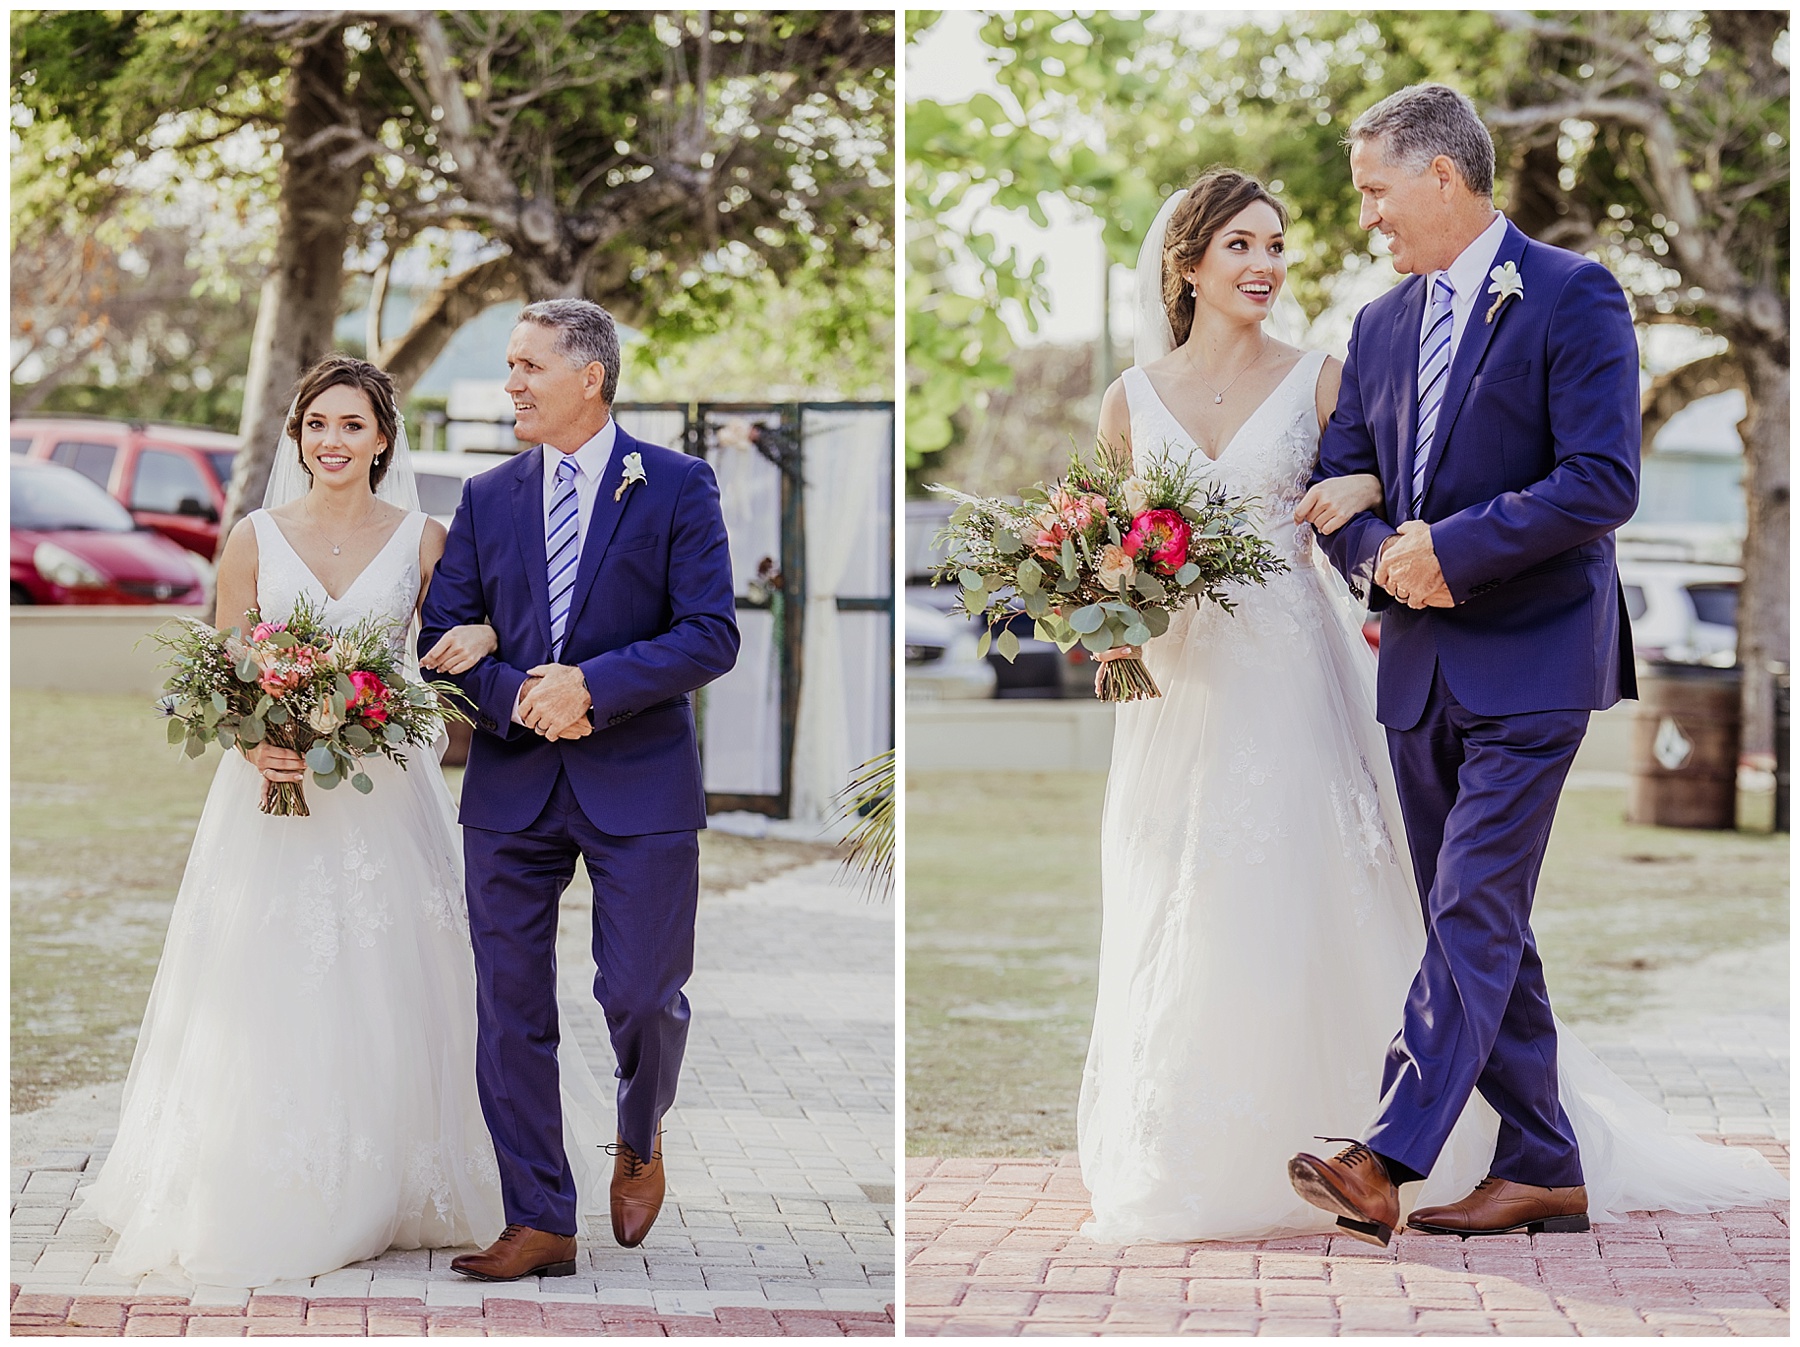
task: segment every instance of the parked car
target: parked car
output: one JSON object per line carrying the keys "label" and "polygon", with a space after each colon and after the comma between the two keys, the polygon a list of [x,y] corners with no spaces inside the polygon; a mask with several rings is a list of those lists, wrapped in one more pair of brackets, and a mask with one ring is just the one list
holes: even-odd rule
{"label": "parked car", "polygon": [[1737,597],[1743,576],[1739,566],[1663,561],[1620,560],[1619,570],[1632,630],[1635,653],[1639,658],[1729,667],[1735,662]]}
{"label": "parked car", "polygon": [[952,617],[909,597],[904,606],[904,625],[906,695],[909,699],[930,700],[983,699],[993,696],[997,677],[991,665],[976,655],[977,638],[965,621]]}
{"label": "parked car", "polygon": [[470,478],[511,459],[511,453],[459,451],[413,452],[411,458],[422,509],[448,528],[460,500],[464,484]]}
{"label": "parked car", "polygon": [[72,417],[68,418],[23,418],[11,421],[12,453],[56,463],[88,478],[124,506],[139,525],[150,528],[210,561],[217,549],[219,524],[238,443],[237,437],[197,427]]}
{"label": "parked car", "polygon": [[159,533],[137,525],[129,512],[98,486],[72,469],[17,457],[11,463],[11,603],[16,604],[204,604],[207,569],[195,556]]}

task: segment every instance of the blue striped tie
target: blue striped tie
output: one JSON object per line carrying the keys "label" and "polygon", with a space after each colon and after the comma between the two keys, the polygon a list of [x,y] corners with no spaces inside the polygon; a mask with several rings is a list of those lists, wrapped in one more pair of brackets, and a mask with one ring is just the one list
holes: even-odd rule
{"label": "blue striped tie", "polygon": [[547,545],[548,588],[553,662],[560,659],[579,557],[577,482],[579,468],[573,456],[558,452],[562,461],[557,465],[554,490],[550,506]]}
{"label": "blue striped tie", "polygon": [[1420,518],[1424,498],[1426,470],[1432,446],[1436,422],[1446,388],[1453,332],[1452,307],[1454,291],[1445,274],[1436,279],[1431,306],[1421,346],[1418,385],[1416,449],[1412,475],[1411,517]]}

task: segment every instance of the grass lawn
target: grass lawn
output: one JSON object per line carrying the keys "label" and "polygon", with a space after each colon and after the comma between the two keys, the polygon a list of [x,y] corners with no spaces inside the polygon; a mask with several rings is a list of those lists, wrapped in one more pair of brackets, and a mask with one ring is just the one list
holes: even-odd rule
{"label": "grass lawn", "polygon": [[[909,773],[907,784],[907,1151],[919,1155],[1033,1155],[1074,1149],[1076,1100],[1093,1004],[1099,931],[1098,823],[1105,774],[955,773]],[[1658,829],[1625,825],[1623,791],[1571,791],[1563,798],[1541,880],[1534,923],[1558,1013],[1574,1024],[1624,1019],[1633,1014],[1651,973],[1721,950],[1786,939],[1788,904],[1787,837]]]}
{"label": "grass lawn", "polygon": [[[148,697],[70,695],[15,689],[12,694],[11,1112],[39,1107],[60,1091],[124,1077],[198,818],[220,754],[216,748],[194,761],[170,745]],[[830,846],[743,838],[705,831],[701,836],[702,893],[733,888],[835,853]],[[452,791],[460,790],[461,771],[450,772]]]}

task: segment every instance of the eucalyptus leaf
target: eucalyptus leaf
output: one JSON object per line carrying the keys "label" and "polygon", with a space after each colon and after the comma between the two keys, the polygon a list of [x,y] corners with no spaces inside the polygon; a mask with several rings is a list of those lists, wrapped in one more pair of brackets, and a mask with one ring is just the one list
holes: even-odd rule
{"label": "eucalyptus leaf", "polygon": [[1000,525],[992,532],[991,541],[996,550],[1005,555],[1013,555],[1023,550],[1023,544],[1017,534]]}
{"label": "eucalyptus leaf", "polygon": [[1055,588],[1058,593],[1067,594],[1075,592],[1079,587],[1079,580],[1071,577],[1056,582]]}
{"label": "eucalyptus leaf", "polygon": [[228,710],[229,705],[223,693],[216,691],[211,694],[210,701],[217,714],[222,715]]}
{"label": "eucalyptus leaf", "polygon": [[253,745],[261,742],[266,737],[266,729],[263,721],[255,717],[250,717],[241,722],[237,730],[237,736],[244,743]]}
{"label": "eucalyptus leaf", "polygon": [[1149,628],[1140,622],[1127,627],[1123,634],[1124,644],[1136,646],[1142,646],[1152,638]]}
{"label": "eucalyptus leaf", "polygon": [[351,785],[360,793],[366,795],[372,791],[373,785],[372,780],[365,774],[359,772],[351,778]]}
{"label": "eucalyptus leaf", "polygon": [[1016,574],[1018,587],[1022,595],[1030,595],[1038,592],[1044,572],[1041,565],[1034,557],[1028,557],[1018,565]]}
{"label": "eucalyptus leaf", "polygon": [[1176,571],[1172,578],[1177,586],[1184,589],[1191,585],[1201,574],[1200,567],[1191,561],[1186,563]]}
{"label": "eucalyptus leaf", "polygon": [[278,649],[285,649],[293,647],[299,644],[299,640],[287,631],[280,631],[272,634],[268,642]]}
{"label": "eucalyptus leaf", "polygon": [[169,721],[168,732],[168,743],[173,744],[181,743],[188,733],[187,724],[181,719],[172,717]]}
{"label": "eucalyptus leaf", "polygon": [[278,725],[286,723],[290,718],[290,714],[285,705],[278,702],[270,706],[265,717],[268,723]]}
{"label": "eucalyptus leaf", "polygon": [[1049,604],[1048,596],[1041,591],[1034,590],[1024,596],[1022,605],[1027,614],[1035,619],[1042,618],[1048,610]]}
{"label": "eucalyptus leaf", "polygon": [[190,758],[197,758],[203,754],[206,742],[205,738],[198,734],[189,734],[186,738],[184,748],[186,756]]}
{"label": "eucalyptus leaf", "polygon": [[1164,634],[1168,629],[1170,618],[1168,610],[1160,608],[1145,608],[1141,614],[1141,618],[1150,631],[1153,638]]}
{"label": "eucalyptus leaf", "polygon": [[1116,643],[1112,636],[1103,628],[1080,635],[1080,643],[1087,649],[1095,653],[1102,653],[1113,647]]}
{"label": "eucalyptus leaf", "polygon": [[325,744],[317,744],[305,754],[305,763],[317,774],[331,774],[337,772],[337,759]]}
{"label": "eucalyptus leaf", "polygon": [[1018,637],[1008,628],[1001,631],[996,644],[998,651],[1009,663],[1015,661],[1019,651],[1020,645]]}
{"label": "eucalyptus leaf", "polygon": [[340,672],[334,676],[334,687],[337,695],[347,701],[355,697],[355,687],[344,673]]}
{"label": "eucalyptus leaf", "polygon": [[964,589],[973,592],[980,592],[985,589],[986,583],[983,577],[977,572],[968,568],[963,568],[959,574],[959,580]]}
{"label": "eucalyptus leaf", "polygon": [[237,736],[236,731],[229,725],[219,725],[215,732],[218,742],[223,746],[228,748],[234,746]]}
{"label": "eucalyptus leaf", "polygon": [[390,722],[383,726],[382,735],[388,744],[397,746],[403,743],[406,737],[406,731],[398,724]]}
{"label": "eucalyptus leaf", "polygon": [[334,766],[333,771],[329,774],[314,772],[313,781],[319,788],[327,790],[334,789],[339,782],[340,778]]}
{"label": "eucalyptus leaf", "polygon": [[1076,610],[1068,619],[1070,627],[1076,632],[1085,636],[1100,629],[1105,620],[1105,611],[1098,605],[1088,605]]}
{"label": "eucalyptus leaf", "polygon": [[1158,602],[1166,600],[1167,594],[1166,586],[1149,570],[1139,570],[1135,582],[1135,588],[1145,599]]}
{"label": "eucalyptus leaf", "polygon": [[352,724],[343,728],[343,740],[350,748],[359,753],[366,751],[374,745],[373,735],[362,725]]}
{"label": "eucalyptus leaf", "polygon": [[1076,579],[1077,573],[1077,556],[1074,543],[1069,537],[1065,537],[1062,544],[1060,561],[1062,570],[1066,579],[1072,581]]}
{"label": "eucalyptus leaf", "polygon": [[992,636],[991,630],[986,630],[980,636],[977,646],[977,659],[984,659],[988,653]]}

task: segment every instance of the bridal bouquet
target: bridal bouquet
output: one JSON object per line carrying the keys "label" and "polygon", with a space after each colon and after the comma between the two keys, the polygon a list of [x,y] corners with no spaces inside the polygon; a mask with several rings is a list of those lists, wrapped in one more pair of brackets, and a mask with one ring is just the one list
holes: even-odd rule
{"label": "bridal bouquet", "polygon": [[[1233,583],[1261,583],[1287,566],[1251,528],[1252,499],[1235,499],[1218,487],[1204,488],[1189,458],[1164,451],[1151,455],[1140,471],[1113,466],[1121,457],[1102,448],[1096,463],[1076,453],[1062,481],[1025,490],[1020,502],[971,496],[940,485],[928,488],[960,502],[937,541],[948,545],[948,559],[938,567],[932,582],[959,581],[964,612],[989,622],[977,649],[985,657],[990,642],[1010,662],[1018,653],[1018,639],[1010,630],[992,631],[1018,605],[1034,619],[1036,635],[1067,652],[1078,643],[1095,654],[1140,645],[1166,632],[1172,612],[1186,602],[1210,601],[1229,611],[1234,607],[1224,587]],[[1100,688],[1104,701],[1130,701],[1162,695],[1140,658],[1130,653],[1103,661]]]}
{"label": "bridal bouquet", "polygon": [[[227,749],[266,742],[301,753],[316,785],[327,790],[347,779],[356,791],[367,794],[374,783],[360,768],[362,757],[374,751],[405,767],[404,746],[431,744],[446,719],[467,720],[442,694],[456,690],[449,684],[409,681],[389,643],[391,623],[375,617],[336,631],[324,625],[316,608],[303,595],[286,623],[255,622],[247,637],[237,627],[221,631],[191,618],[155,634],[173,652],[160,709],[170,719],[169,740],[196,758],[214,741]],[[301,782],[266,783],[261,811],[282,816],[309,816]]]}

